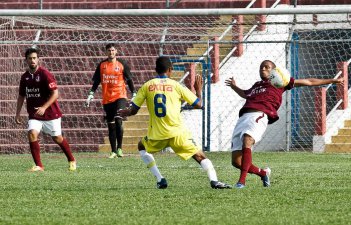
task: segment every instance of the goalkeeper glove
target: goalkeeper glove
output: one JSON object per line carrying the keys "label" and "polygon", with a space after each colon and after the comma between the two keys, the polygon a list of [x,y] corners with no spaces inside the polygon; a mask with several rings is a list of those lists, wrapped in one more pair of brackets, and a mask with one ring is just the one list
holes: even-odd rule
{"label": "goalkeeper glove", "polygon": [[132,95],[131,101],[133,101],[136,96],[137,93],[134,92]]}
{"label": "goalkeeper glove", "polygon": [[90,91],[85,103],[85,107],[89,107],[91,101],[93,100],[94,96],[94,92],[92,91]]}

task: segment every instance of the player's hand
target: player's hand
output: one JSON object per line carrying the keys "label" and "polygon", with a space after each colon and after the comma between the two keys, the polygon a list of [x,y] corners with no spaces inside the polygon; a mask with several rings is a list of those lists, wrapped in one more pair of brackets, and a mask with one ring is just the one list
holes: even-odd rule
{"label": "player's hand", "polygon": [[16,115],[15,120],[16,124],[22,124],[23,123],[21,118],[20,115]]}
{"label": "player's hand", "polygon": [[116,118],[122,119],[123,120],[127,120],[127,117],[131,115],[131,109],[130,107],[126,107],[128,108],[118,110],[116,114]]}
{"label": "player's hand", "polygon": [[90,91],[85,103],[85,107],[89,107],[90,106],[90,102],[94,99],[94,92],[92,91]]}
{"label": "player's hand", "polygon": [[228,86],[232,88],[232,90],[235,86],[236,88],[236,83],[233,77],[230,78],[226,80],[225,81],[226,86]]}
{"label": "player's hand", "polygon": [[194,88],[196,92],[202,92],[203,82],[202,76],[198,74],[195,76]]}
{"label": "player's hand", "polygon": [[337,79],[336,79],[334,83],[337,84],[343,85],[344,83],[344,78],[339,78]]}
{"label": "player's hand", "polygon": [[46,110],[46,108],[42,107],[37,107],[33,109],[37,110],[36,111],[35,114],[38,115],[43,116]]}

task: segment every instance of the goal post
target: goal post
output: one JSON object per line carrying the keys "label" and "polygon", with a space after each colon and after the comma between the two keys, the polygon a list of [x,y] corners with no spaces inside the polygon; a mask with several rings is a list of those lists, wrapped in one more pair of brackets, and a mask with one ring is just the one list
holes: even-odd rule
{"label": "goal post", "polygon": [[[82,107],[92,84],[92,76],[98,63],[106,57],[104,51],[105,45],[112,42],[117,44],[118,57],[125,60],[131,68],[137,89],[146,81],[155,76],[154,67],[155,59],[160,55],[168,55],[176,66],[172,77],[192,89],[195,74],[201,74],[205,80],[203,95],[205,110],[182,110],[184,122],[191,131],[196,141],[204,150],[215,151],[226,151],[230,149],[231,135],[238,117],[238,112],[245,101],[224,85],[224,80],[233,77],[242,89],[248,89],[259,79],[258,66],[265,59],[269,59],[289,69],[293,78],[332,78],[342,73],[347,79],[351,55],[351,5],[335,6],[306,6],[294,8],[292,6],[276,4],[274,8],[208,9],[84,10],[0,10],[0,63],[2,67],[0,74],[0,153],[20,153],[29,151],[26,135],[25,125],[19,126],[14,123],[14,116],[20,76],[26,69],[23,53],[26,48],[36,46],[41,50],[40,63],[53,73],[58,83],[60,96],[59,103],[63,112],[63,132],[71,144],[74,151],[108,151],[107,127],[103,117],[100,88],[95,95],[94,100],[89,108]],[[324,149],[348,117],[347,108],[334,107],[341,101],[348,101],[348,83],[344,82],[347,88],[341,89],[333,85],[327,87],[325,99],[320,98],[320,90],[313,88],[296,88],[285,93],[279,112],[280,120],[268,128],[262,141],[255,148],[260,151],[285,150],[296,150],[311,151],[318,144],[317,150]],[[125,129],[123,148],[128,152],[137,152],[136,144],[146,133],[148,121],[147,111],[143,108],[138,116],[131,117],[124,123]],[[52,152],[60,149],[44,134],[40,140],[43,151]],[[315,110],[325,105],[325,117]],[[264,16],[266,20],[258,21],[258,15]],[[25,119],[26,113],[24,107],[21,114]],[[325,132],[321,132],[321,127],[325,126]],[[340,63],[345,63],[341,70]]]}

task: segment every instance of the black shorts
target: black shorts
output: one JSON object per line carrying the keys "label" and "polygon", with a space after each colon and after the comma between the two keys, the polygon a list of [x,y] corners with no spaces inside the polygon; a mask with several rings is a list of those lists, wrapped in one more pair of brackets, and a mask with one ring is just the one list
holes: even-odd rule
{"label": "black shorts", "polygon": [[123,98],[121,98],[111,103],[105,104],[104,103],[103,108],[106,114],[106,119],[108,123],[111,122],[113,122],[115,119],[116,114],[119,109],[123,109],[126,108],[127,104],[127,99]]}

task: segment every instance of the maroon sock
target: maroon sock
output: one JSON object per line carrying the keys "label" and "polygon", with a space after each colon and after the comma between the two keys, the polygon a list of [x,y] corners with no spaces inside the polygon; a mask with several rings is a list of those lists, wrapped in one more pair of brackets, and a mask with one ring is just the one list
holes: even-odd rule
{"label": "maroon sock", "polygon": [[66,156],[69,162],[70,161],[75,161],[75,158],[74,158],[70,149],[70,147],[66,139],[64,138],[62,142],[62,143],[59,144],[59,145],[63,151]]}
{"label": "maroon sock", "polygon": [[249,148],[243,148],[242,150],[242,154],[241,171],[239,181],[239,183],[244,184],[245,184],[247,174],[251,165],[252,161],[251,149]]}
{"label": "maroon sock", "polygon": [[266,175],[266,171],[263,171],[265,170],[259,168],[252,164],[251,165],[248,171],[248,173],[250,173],[255,174],[261,177],[265,176]]}
{"label": "maroon sock", "polygon": [[38,166],[43,167],[40,157],[40,146],[38,141],[34,141],[29,143],[32,156],[34,161],[37,167]]}

